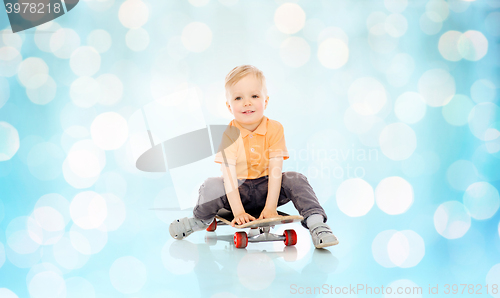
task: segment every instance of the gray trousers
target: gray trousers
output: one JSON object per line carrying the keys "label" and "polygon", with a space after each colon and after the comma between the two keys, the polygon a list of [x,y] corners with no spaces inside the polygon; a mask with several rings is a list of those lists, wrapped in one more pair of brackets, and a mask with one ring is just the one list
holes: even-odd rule
{"label": "gray trousers", "polygon": [[[278,201],[278,207],[292,201],[299,214],[305,218],[301,223],[306,229],[306,218],[313,214],[319,214],[323,216],[325,223],[327,218],[325,211],[320,205],[314,192],[306,177],[302,174],[297,172],[290,171],[282,173],[282,179],[281,188]],[[225,193],[224,182],[222,177],[210,177],[204,181],[199,190],[199,196],[198,201],[193,211],[194,217],[203,220],[213,219],[220,209],[231,210],[227,197]],[[243,206],[247,213],[258,216],[265,206],[268,190],[268,176],[264,176],[256,179],[247,179],[238,188]],[[219,197],[213,194],[221,194],[225,194]]]}

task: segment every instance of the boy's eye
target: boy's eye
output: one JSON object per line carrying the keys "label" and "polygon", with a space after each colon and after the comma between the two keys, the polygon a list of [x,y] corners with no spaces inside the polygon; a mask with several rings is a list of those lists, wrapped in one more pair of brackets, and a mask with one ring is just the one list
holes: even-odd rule
{"label": "boy's eye", "polygon": [[[251,97],[255,98],[258,98],[258,95],[254,95]],[[235,100],[237,100],[241,99],[241,97],[236,97]]]}

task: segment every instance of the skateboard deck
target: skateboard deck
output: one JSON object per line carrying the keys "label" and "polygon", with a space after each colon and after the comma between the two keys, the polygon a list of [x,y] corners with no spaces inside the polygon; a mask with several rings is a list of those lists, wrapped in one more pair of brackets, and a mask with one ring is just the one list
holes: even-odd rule
{"label": "skateboard deck", "polygon": [[[302,221],[303,217],[299,215],[290,215],[284,212],[278,211],[278,217],[262,219],[254,220],[244,224],[240,225],[236,224],[235,228],[241,229],[248,228],[253,228],[268,227],[277,225]],[[231,222],[234,218],[232,212],[227,210],[222,210],[217,214],[216,218],[220,223],[218,222],[219,225],[231,225]],[[260,215],[249,214],[256,218]]]}

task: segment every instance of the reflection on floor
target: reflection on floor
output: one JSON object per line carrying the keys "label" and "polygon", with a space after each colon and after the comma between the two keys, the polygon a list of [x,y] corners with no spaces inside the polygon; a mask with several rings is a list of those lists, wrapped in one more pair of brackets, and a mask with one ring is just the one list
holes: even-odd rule
{"label": "reflection on floor", "polygon": [[[285,227],[276,227],[273,231],[278,234],[282,233],[284,229],[294,228],[297,233],[299,242],[294,246],[286,247],[283,242],[271,242],[251,243],[244,249],[235,248],[233,242],[233,233],[238,230],[230,227],[220,227],[214,232],[203,231],[194,233],[184,240],[169,240],[162,251],[163,265],[173,273],[184,277],[178,279],[178,289],[185,295],[189,295],[205,297],[286,297],[297,291],[297,287],[308,287],[321,286],[328,280],[328,274],[336,271],[340,261],[331,253],[342,244],[325,249],[315,249],[312,244],[308,230],[304,229],[300,224],[290,224]],[[189,273],[194,273],[194,278]]]}

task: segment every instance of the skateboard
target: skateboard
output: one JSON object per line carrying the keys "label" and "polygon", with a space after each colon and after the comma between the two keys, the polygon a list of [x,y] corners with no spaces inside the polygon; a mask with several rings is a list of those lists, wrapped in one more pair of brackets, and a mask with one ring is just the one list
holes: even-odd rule
{"label": "skateboard", "polygon": [[[284,224],[302,221],[304,217],[297,215],[290,215],[284,212],[278,211],[278,217],[256,220],[240,225],[235,225],[235,228],[240,229],[250,228],[251,230],[250,235],[243,231],[235,232],[233,239],[234,244],[236,248],[245,248],[249,242],[283,241],[286,246],[291,246],[297,244],[297,233],[292,229],[288,229],[284,231],[282,235],[270,233],[270,229],[276,225]],[[234,218],[232,212],[223,208],[218,213],[212,222],[206,230],[209,231],[215,231],[218,225],[226,225],[231,226],[231,222]],[[256,218],[261,214],[257,215],[249,213]]]}

